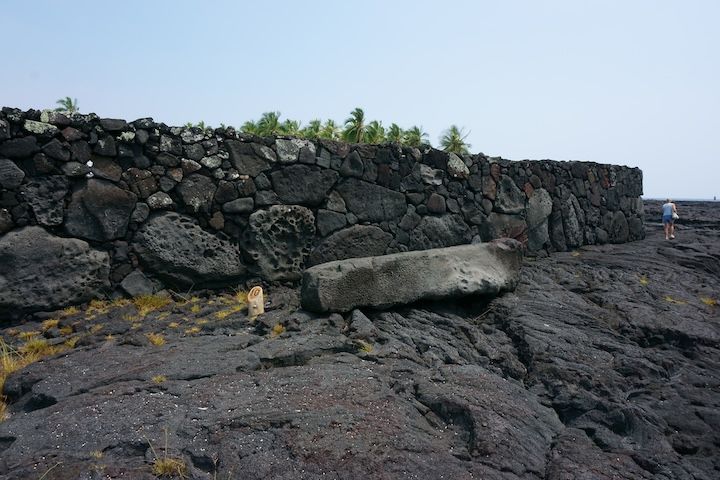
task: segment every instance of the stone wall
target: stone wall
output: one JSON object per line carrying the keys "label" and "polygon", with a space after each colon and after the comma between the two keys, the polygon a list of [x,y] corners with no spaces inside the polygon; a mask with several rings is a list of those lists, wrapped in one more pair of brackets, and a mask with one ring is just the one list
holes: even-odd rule
{"label": "stone wall", "polygon": [[[479,155],[458,156],[433,149],[402,148],[396,145],[353,145],[321,140],[314,141],[286,138],[260,138],[239,134],[231,128],[204,131],[194,128],[172,128],[151,119],[123,120],[4,108],[0,114],[0,310],[56,307],[104,294],[142,294],[166,287],[185,289],[232,285],[247,278],[259,277],[267,281],[297,281],[304,266],[345,258],[458,245],[506,236],[524,241],[530,252],[562,251],[586,244],[632,241],[643,237],[642,172],[638,169],[585,162],[511,161]],[[27,282],[43,282],[43,287],[26,288]]]}

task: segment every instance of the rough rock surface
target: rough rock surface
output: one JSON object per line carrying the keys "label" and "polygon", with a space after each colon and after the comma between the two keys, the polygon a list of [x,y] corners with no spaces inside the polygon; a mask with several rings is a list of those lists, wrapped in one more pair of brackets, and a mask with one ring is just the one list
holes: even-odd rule
{"label": "rough rock surface", "polygon": [[46,226],[57,226],[62,224],[64,216],[64,205],[63,200],[68,192],[69,186],[67,178],[61,175],[51,175],[53,176],[39,177],[35,178],[23,186],[24,197],[32,209],[38,224]]}
{"label": "rough rock surface", "polygon": [[313,169],[304,165],[293,165],[284,169],[272,173],[271,177],[274,189],[281,201],[286,204],[293,204],[313,206],[317,206],[326,198],[327,194],[339,177],[338,173],[332,170],[322,169],[324,170]]}
{"label": "rough rock surface", "polygon": [[411,231],[409,245],[412,250],[422,250],[446,247],[464,244],[470,242],[472,236],[469,228],[459,215],[448,214],[438,217],[423,217],[419,224]]}
{"label": "rough rock surface", "polygon": [[270,281],[281,280],[298,280],[301,275],[305,262],[310,253],[312,243],[315,233],[315,219],[311,211],[305,207],[294,205],[275,205],[266,210],[259,210],[250,215],[245,248],[253,259],[262,277]]}
{"label": "rough rock surface", "polygon": [[342,197],[349,211],[356,215],[359,220],[380,221],[392,220],[400,217],[406,212],[407,206],[405,195],[371,183],[355,179],[348,179],[338,185],[337,190]]}
{"label": "rough rock surface", "polygon": [[102,294],[103,289],[109,286],[108,276],[110,268],[108,254],[91,248],[84,240],[57,237],[48,233],[42,227],[32,226],[12,231],[0,237],[0,312],[8,314],[24,311],[52,310],[76,303],[87,301]]}
{"label": "rough rock surface", "polygon": [[512,240],[498,240],[491,243],[467,245],[401,253],[383,256],[341,260],[314,266],[305,271],[302,279],[301,300],[304,308],[315,312],[346,312],[358,307],[384,308],[416,302],[420,300],[446,300],[471,295],[493,295],[512,290],[518,282],[522,253],[520,244]]}
{"label": "rough rock surface", "polygon": [[246,273],[246,268],[242,262],[240,252],[236,246],[202,229],[192,218],[174,213],[163,213],[152,217],[137,231],[134,241],[141,260],[148,268],[169,284],[185,287],[193,286],[197,287],[231,285]]}
{"label": "rough rock surface", "polygon": [[73,236],[96,241],[111,240],[123,237],[126,233],[129,222],[137,200],[136,194],[122,189],[107,181],[91,179],[84,185],[74,192],[67,210],[67,218],[65,224],[66,231]]}
{"label": "rough rock surface", "polygon": [[[267,313],[251,324],[242,311],[225,316],[228,298],[216,297],[172,304],[134,324],[124,319],[139,314],[130,305],[93,317],[81,313],[60,318],[60,327],[71,327],[81,339],[76,347],[8,376],[3,393],[9,397],[8,419],[0,424],[0,476],[9,480],[37,479],[50,469],[44,480],[110,478],[153,479],[151,464],[166,454],[184,461],[189,479],[429,479],[575,480],[581,479],[714,480],[720,468],[720,307],[711,303],[720,289],[720,221],[716,204],[679,206],[681,218],[675,241],[664,241],[657,206],[646,203],[646,240],[626,244],[597,246],[526,260],[516,292],[490,301],[474,298],[460,302],[424,303],[387,311],[356,310],[344,316],[298,313],[292,290],[266,289]],[[166,344],[156,347],[148,341],[147,333],[163,333]],[[30,321],[14,330],[41,331],[40,321]],[[7,327],[2,338],[21,346],[22,340]],[[45,334],[50,341],[65,341],[50,329]],[[278,324],[285,330],[278,335],[270,332]]]}
{"label": "rough rock surface", "polygon": [[392,239],[392,235],[375,226],[355,225],[334,233],[321,242],[311,253],[308,263],[310,265],[351,258],[384,255]]}

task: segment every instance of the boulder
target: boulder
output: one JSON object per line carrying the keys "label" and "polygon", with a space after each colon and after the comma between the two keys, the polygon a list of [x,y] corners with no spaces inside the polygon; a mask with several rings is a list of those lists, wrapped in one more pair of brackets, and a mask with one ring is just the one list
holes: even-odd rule
{"label": "boulder", "polygon": [[375,226],[363,225],[354,225],[354,226],[335,232],[324,240],[315,248],[310,256],[308,264],[313,265],[332,261],[358,257],[377,256],[385,253],[392,239],[392,235]]}
{"label": "boulder", "polygon": [[565,242],[568,247],[577,247],[583,245],[583,232],[585,221],[584,213],[578,202],[577,198],[571,193],[561,206],[563,228],[565,235]]}
{"label": "boulder", "polygon": [[519,281],[519,271],[522,261],[522,246],[509,238],[490,243],[467,245],[422,251],[406,252],[383,256],[348,259],[317,265],[306,270],[302,277],[301,300],[304,309],[319,312],[347,312],[359,307],[385,308],[425,300],[445,300],[471,295],[496,295],[502,292],[513,290]]}
{"label": "boulder", "polygon": [[312,211],[304,207],[295,205],[276,205],[264,210],[259,210],[250,215],[246,241],[246,249],[255,262],[260,276],[264,279],[270,281],[287,280],[292,281],[300,279],[303,266],[310,252],[315,233],[315,219]]}
{"label": "boulder", "polygon": [[450,214],[440,216],[427,216],[423,217],[419,224],[410,233],[409,248],[412,250],[423,250],[465,244],[470,242],[472,238],[472,234],[469,228],[460,215]]}
{"label": "boulder", "polygon": [[245,143],[234,140],[227,140],[225,144],[228,150],[231,161],[240,174],[244,174],[253,177],[271,168],[271,162],[268,156],[262,156],[257,153],[252,144]]}
{"label": "boulder", "polygon": [[218,287],[232,285],[245,274],[246,269],[241,260],[241,254],[236,246],[202,229],[191,217],[169,212],[157,214],[144,223],[135,236],[134,245],[142,263],[160,278],[171,284],[183,287]]}
{"label": "boulder", "polygon": [[502,175],[497,185],[497,189],[494,207],[495,211],[507,214],[517,214],[522,212],[525,208],[525,194],[518,188],[513,179],[506,175]]}
{"label": "boulder", "polygon": [[46,137],[52,137],[56,134],[59,133],[59,129],[55,126],[48,123],[41,122],[30,120],[25,120],[24,124],[24,128],[26,131],[39,136]]}
{"label": "boulder", "polygon": [[335,188],[345,201],[347,209],[358,217],[360,221],[380,222],[398,219],[405,214],[407,207],[405,195],[399,192],[356,179],[352,178],[344,181]]}
{"label": "boulder", "polygon": [[347,222],[346,216],[344,214],[328,210],[318,209],[317,220],[317,230],[322,238],[333,232],[346,226]]}
{"label": "boulder", "polygon": [[14,224],[12,216],[8,210],[0,207],[0,235],[11,230],[14,228]]}
{"label": "boulder", "polygon": [[253,212],[252,211],[254,207],[254,202],[253,198],[238,198],[238,199],[225,203],[222,207],[222,209],[225,213],[238,214]]}
{"label": "boulder", "polygon": [[454,153],[450,153],[447,164],[447,170],[450,177],[455,178],[459,178],[464,179],[470,177],[470,172],[468,168],[460,157]]}
{"label": "boulder", "polygon": [[610,212],[606,213],[603,219],[603,223],[608,235],[608,241],[611,243],[623,243],[628,241],[630,231],[627,219],[622,212],[618,211],[619,212]]}
{"label": "boulder", "polygon": [[33,135],[32,136],[24,137],[8,140],[0,144],[0,157],[19,158],[29,157],[36,152],[40,150],[36,139]]}
{"label": "boulder", "polygon": [[305,148],[309,151],[306,155],[315,157],[316,148],[314,144],[308,140],[294,139],[276,139],[276,146],[277,156],[280,163],[293,163],[297,161],[301,149]]}
{"label": "boulder", "polygon": [[339,178],[338,173],[333,170],[312,168],[305,165],[296,164],[276,171],[271,174],[272,183],[280,201],[286,204],[294,204],[316,206],[326,199],[328,193]]}
{"label": "boulder", "polygon": [[340,174],[345,177],[353,177],[362,178],[364,170],[364,165],[362,159],[357,151],[352,151],[345,159],[342,164],[340,168]]}
{"label": "boulder", "polygon": [[126,276],[122,281],[120,285],[126,293],[132,297],[135,297],[143,295],[150,295],[156,292],[156,285],[139,270],[135,270]]}
{"label": "boulder", "polygon": [[215,195],[216,187],[212,179],[204,175],[198,174],[192,174],[182,179],[177,189],[185,204],[191,212],[195,213],[200,212],[209,212]]}
{"label": "boulder", "polygon": [[93,179],[88,181],[73,193],[67,212],[67,217],[65,223],[65,229],[71,235],[86,239],[98,241],[106,241],[124,237],[138,197],[130,191],[124,190],[107,181]]}
{"label": "boulder", "polygon": [[63,224],[64,212],[64,200],[69,188],[69,183],[66,177],[62,175],[54,175],[56,176],[34,177],[30,182],[23,186],[24,197],[32,209],[38,224],[46,226],[57,226]]}
{"label": "boulder", "polygon": [[541,249],[550,241],[548,223],[548,218],[552,211],[552,200],[548,192],[545,189],[539,188],[534,190],[528,201],[527,211],[526,215],[528,231],[528,246],[529,250],[534,251]]}
{"label": "boulder", "polygon": [[482,238],[487,241],[494,239],[506,237],[515,239],[523,243],[527,242],[527,224],[523,218],[519,215],[509,215],[492,212],[481,226],[481,230]]}
{"label": "boulder", "polygon": [[77,239],[55,237],[36,225],[9,232],[0,238],[0,311],[50,311],[73,304],[87,301],[102,294],[103,290],[109,287],[109,255],[105,252],[93,249],[84,241]]}
{"label": "boulder", "polygon": [[7,189],[15,189],[20,185],[25,177],[24,171],[17,166],[13,161],[6,159],[0,159],[0,187]]}

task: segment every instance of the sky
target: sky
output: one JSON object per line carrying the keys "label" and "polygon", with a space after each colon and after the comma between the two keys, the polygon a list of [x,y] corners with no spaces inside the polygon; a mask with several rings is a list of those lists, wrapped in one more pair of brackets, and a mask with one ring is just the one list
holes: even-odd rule
{"label": "sky", "polygon": [[355,107],[363,108],[367,118],[405,127],[422,126],[435,146],[444,130],[454,123],[466,130],[471,152],[513,159],[583,160],[642,168],[645,198],[711,198],[720,192],[720,0],[446,0],[222,1],[142,0],[104,1],[1,0],[0,20],[3,42],[0,105],[22,108],[54,108],[57,98],[76,97],[81,112],[94,112],[103,117],[133,119],[149,116],[170,125],[200,122],[238,126],[270,110],[304,123],[316,118],[344,121]]}

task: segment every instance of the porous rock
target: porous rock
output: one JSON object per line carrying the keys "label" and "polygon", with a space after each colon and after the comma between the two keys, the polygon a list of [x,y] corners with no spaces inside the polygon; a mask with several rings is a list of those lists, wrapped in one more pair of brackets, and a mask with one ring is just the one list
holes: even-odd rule
{"label": "porous rock", "polygon": [[69,188],[69,183],[66,177],[62,175],[53,175],[55,176],[35,177],[23,187],[24,197],[32,209],[38,224],[46,226],[56,226],[62,224],[64,215],[64,200]]}
{"label": "porous rock", "polygon": [[497,185],[497,190],[494,208],[498,212],[508,214],[517,214],[523,211],[525,207],[525,194],[518,188],[513,179],[506,175],[502,175]]}
{"label": "porous rock", "polygon": [[185,204],[191,212],[209,212],[211,206],[215,195],[216,187],[212,179],[206,176],[198,174],[191,174],[183,179],[180,183],[177,188]]}
{"label": "porous rock", "polygon": [[71,235],[90,240],[103,241],[124,237],[138,197],[131,192],[122,189],[107,181],[93,179],[88,181],[76,191],[72,195],[67,211],[67,218],[65,224],[66,231]]}
{"label": "porous rock", "polygon": [[450,153],[447,164],[448,173],[451,177],[464,179],[470,177],[470,172],[468,168],[460,157],[454,153]]}
{"label": "porous rock", "polygon": [[376,256],[384,254],[393,238],[391,234],[375,226],[365,225],[354,225],[348,228],[335,232],[320,243],[311,253],[308,264],[313,265],[332,261],[358,257]]}
{"label": "porous rock", "polygon": [[309,151],[309,155],[315,156],[316,147],[313,143],[307,140],[295,139],[276,139],[276,144],[277,156],[280,163],[293,163],[297,161],[301,149],[306,147]]}
{"label": "porous rock", "polygon": [[103,289],[109,287],[109,257],[107,253],[93,249],[84,241],[72,238],[61,238],[50,234],[39,226],[29,226],[8,233],[0,238],[0,311],[20,310],[25,311],[46,311],[89,300],[100,295]]}
{"label": "porous rock", "polygon": [[159,277],[170,284],[185,287],[217,287],[232,284],[245,274],[246,269],[241,260],[241,254],[236,246],[202,229],[192,218],[175,213],[160,213],[144,223],[135,236],[134,245],[142,263]]}
{"label": "porous rock", "polygon": [[7,189],[13,189],[18,187],[22,182],[25,177],[25,173],[13,161],[6,159],[0,159],[0,187]]}
{"label": "porous rock", "polygon": [[522,260],[521,245],[516,241],[505,239],[489,243],[468,245],[421,251],[406,252],[383,256],[341,260],[311,267],[305,271],[302,281],[301,300],[304,309],[320,312],[347,312],[359,307],[385,308],[396,305],[408,304],[421,300],[436,300],[456,298],[469,295],[496,295],[502,292],[513,290],[519,280],[519,271]]}
{"label": "porous rock", "polygon": [[527,225],[524,219],[518,215],[513,215],[501,214],[496,212],[492,212],[480,228],[484,240],[488,240],[506,237],[516,239],[523,242],[527,239]]}
{"label": "porous rock", "polygon": [[271,168],[271,163],[266,155],[265,157],[258,155],[252,145],[234,140],[227,140],[225,143],[228,150],[231,161],[239,173],[249,175],[253,177]]}
{"label": "porous rock", "polygon": [[246,241],[246,249],[255,262],[259,273],[262,278],[272,281],[281,280],[296,280],[300,279],[302,269],[309,254],[315,233],[315,219],[312,211],[304,207],[296,205],[276,205],[264,210],[259,210],[250,215]]}
{"label": "porous rock", "polygon": [[529,199],[527,209],[528,243],[528,248],[532,251],[539,250],[550,241],[548,225],[548,218],[552,211],[552,200],[548,192],[542,188],[534,189],[532,196]]}
{"label": "porous rock", "polygon": [[28,136],[19,138],[8,140],[0,144],[0,157],[17,158],[21,158],[28,157],[39,150],[35,136]]}

